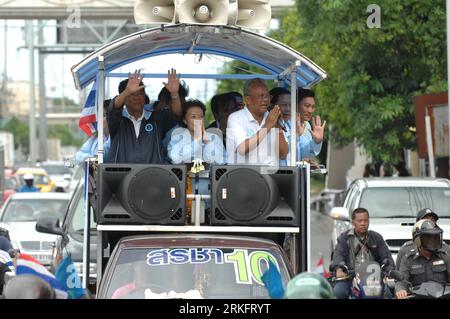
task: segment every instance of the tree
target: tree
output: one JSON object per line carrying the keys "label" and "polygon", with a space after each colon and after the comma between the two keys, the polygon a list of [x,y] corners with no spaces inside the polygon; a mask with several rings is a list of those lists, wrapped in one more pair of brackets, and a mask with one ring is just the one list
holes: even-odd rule
{"label": "tree", "polygon": [[29,130],[28,126],[23,123],[15,117],[13,117],[1,127],[1,131],[2,130],[12,133],[14,136],[14,149],[18,149],[20,145],[25,153],[29,153]]}
{"label": "tree", "polygon": [[381,10],[381,28],[369,28],[366,23],[370,13],[366,13],[369,2],[360,0],[297,0],[297,10],[292,10],[282,18],[279,30],[273,32],[271,36],[300,51],[326,70],[330,78],[317,85],[318,110],[333,128],[331,139],[336,143],[344,145],[355,139],[371,154],[374,160],[394,164],[401,160],[404,148],[411,149],[416,148],[416,138],[412,129],[415,125],[414,109],[412,99],[416,95],[447,90],[446,73],[446,64],[445,1],[428,1],[406,0],[401,2],[384,0],[376,1]]}

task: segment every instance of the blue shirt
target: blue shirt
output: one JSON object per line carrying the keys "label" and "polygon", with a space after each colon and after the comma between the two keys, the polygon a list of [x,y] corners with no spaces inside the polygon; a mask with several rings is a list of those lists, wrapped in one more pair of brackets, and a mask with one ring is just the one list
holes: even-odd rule
{"label": "blue shirt", "polygon": [[[93,134],[93,135],[89,137],[76,154],[75,157],[75,161],[79,164],[84,161],[85,158],[89,157],[93,157],[97,156],[98,139],[97,134]],[[106,159],[108,155],[110,147],[110,138],[105,136],[104,137],[104,159]]]}
{"label": "blue shirt", "polygon": [[[305,128],[303,133],[301,136],[297,136],[297,161],[300,161],[306,158],[310,158],[319,155],[322,146],[322,142],[316,143],[313,138],[310,131],[311,127],[310,123],[306,121],[305,124]],[[287,132],[285,132],[285,137],[287,141],[289,147],[289,151],[285,160],[280,160],[280,166],[285,166],[290,165],[290,141],[291,125],[290,121],[285,121]]]}
{"label": "blue shirt", "polygon": [[207,163],[214,164],[224,164],[226,155],[223,143],[222,138],[215,134],[206,132],[208,142],[194,140],[187,128],[178,128],[173,131],[168,147],[168,156],[173,164],[190,163],[196,159],[200,159]]}
{"label": "blue shirt", "polygon": [[18,192],[39,192],[40,190],[38,188],[34,187],[35,186],[30,187],[26,185],[24,185],[19,188]]}
{"label": "blue shirt", "polygon": [[0,235],[0,250],[6,251],[6,252],[13,248],[13,247],[9,240],[4,236]]}

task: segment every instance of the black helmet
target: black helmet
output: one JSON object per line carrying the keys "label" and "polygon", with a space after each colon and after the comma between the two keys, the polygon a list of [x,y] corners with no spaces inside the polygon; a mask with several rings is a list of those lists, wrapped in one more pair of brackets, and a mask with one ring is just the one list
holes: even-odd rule
{"label": "black helmet", "polygon": [[322,276],[318,274],[309,272],[305,272],[296,276],[288,282],[285,292],[285,299],[335,299],[335,295],[333,289],[327,280]]}
{"label": "black helmet", "polygon": [[424,218],[425,216],[430,215],[433,217],[434,221],[436,221],[440,218],[439,217],[434,211],[429,208],[425,208],[418,211],[417,215],[416,222]]}
{"label": "black helmet", "polygon": [[48,282],[34,275],[30,274],[20,274],[22,275],[17,275],[10,279],[6,284],[3,291],[5,299],[55,299],[56,295],[54,290]]}
{"label": "black helmet", "polygon": [[413,239],[414,243],[419,251],[421,247],[429,251],[433,252],[441,248],[442,244],[443,230],[439,227],[433,221],[424,219],[426,220],[419,220],[414,226],[412,232]]}

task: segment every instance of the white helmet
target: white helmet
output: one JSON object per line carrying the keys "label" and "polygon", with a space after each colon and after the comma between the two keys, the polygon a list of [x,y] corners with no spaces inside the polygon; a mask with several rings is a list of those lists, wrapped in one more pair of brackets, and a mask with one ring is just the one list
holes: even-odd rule
{"label": "white helmet", "polygon": [[33,174],[29,173],[25,174],[24,174],[23,178],[25,179],[23,180],[33,180],[34,178]]}

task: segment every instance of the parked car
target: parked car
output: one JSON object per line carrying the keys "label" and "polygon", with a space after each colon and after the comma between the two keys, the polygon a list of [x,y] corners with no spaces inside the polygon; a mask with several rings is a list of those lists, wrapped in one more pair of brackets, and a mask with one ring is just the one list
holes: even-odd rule
{"label": "parked car", "polygon": [[51,179],[48,174],[46,170],[42,168],[20,168],[16,171],[15,175],[19,177],[20,183],[21,186],[26,184],[25,183],[23,177],[26,174],[32,174],[34,177],[34,186],[40,189],[41,192],[51,192],[55,190],[55,184]]}
{"label": "parked car", "polygon": [[[57,235],[55,241],[50,268],[51,271],[55,271],[61,259],[69,253],[76,267],[78,273],[83,276],[82,266],[83,256],[84,216],[84,183],[80,182],[72,194],[66,210],[62,216],[54,216],[50,218],[43,218],[37,221],[36,230],[39,232],[55,235]],[[90,288],[95,292],[96,274],[96,224],[93,217],[93,210],[91,207],[91,229],[90,268]]]}
{"label": "parked car", "polygon": [[449,179],[437,178],[391,177],[393,178],[365,178],[357,179],[348,187],[342,207],[335,207],[330,211],[330,215],[334,220],[331,243],[332,252],[338,237],[342,232],[352,227],[350,222],[351,212],[358,207],[366,208],[369,212],[370,220],[370,229],[380,233],[384,238],[395,260],[400,247],[407,241],[412,239],[412,227],[416,221],[417,212],[423,208],[430,208],[440,216],[438,224],[444,231],[444,240],[450,244],[450,183]]}
{"label": "parked car", "polygon": [[35,230],[36,220],[43,217],[49,217],[62,218],[65,213],[68,200],[67,194],[61,193],[15,193],[8,198],[0,213],[0,226],[8,229],[12,244],[15,249],[20,249],[21,252],[31,255],[46,266],[50,265],[53,247],[56,236],[40,233]]}
{"label": "parked car", "polygon": [[270,240],[244,236],[239,236],[208,234],[168,234],[150,235],[146,234],[121,238],[112,253],[106,266],[98,291],[97,298],[104,299],[116,298],[131,299],[172,298],[211,298],[254,299],[269,298],[268,292],[260,278],[268,267],[268,259],[272,260],[278,267],[284,287],[293,276],[287,256],[277,244]]}

